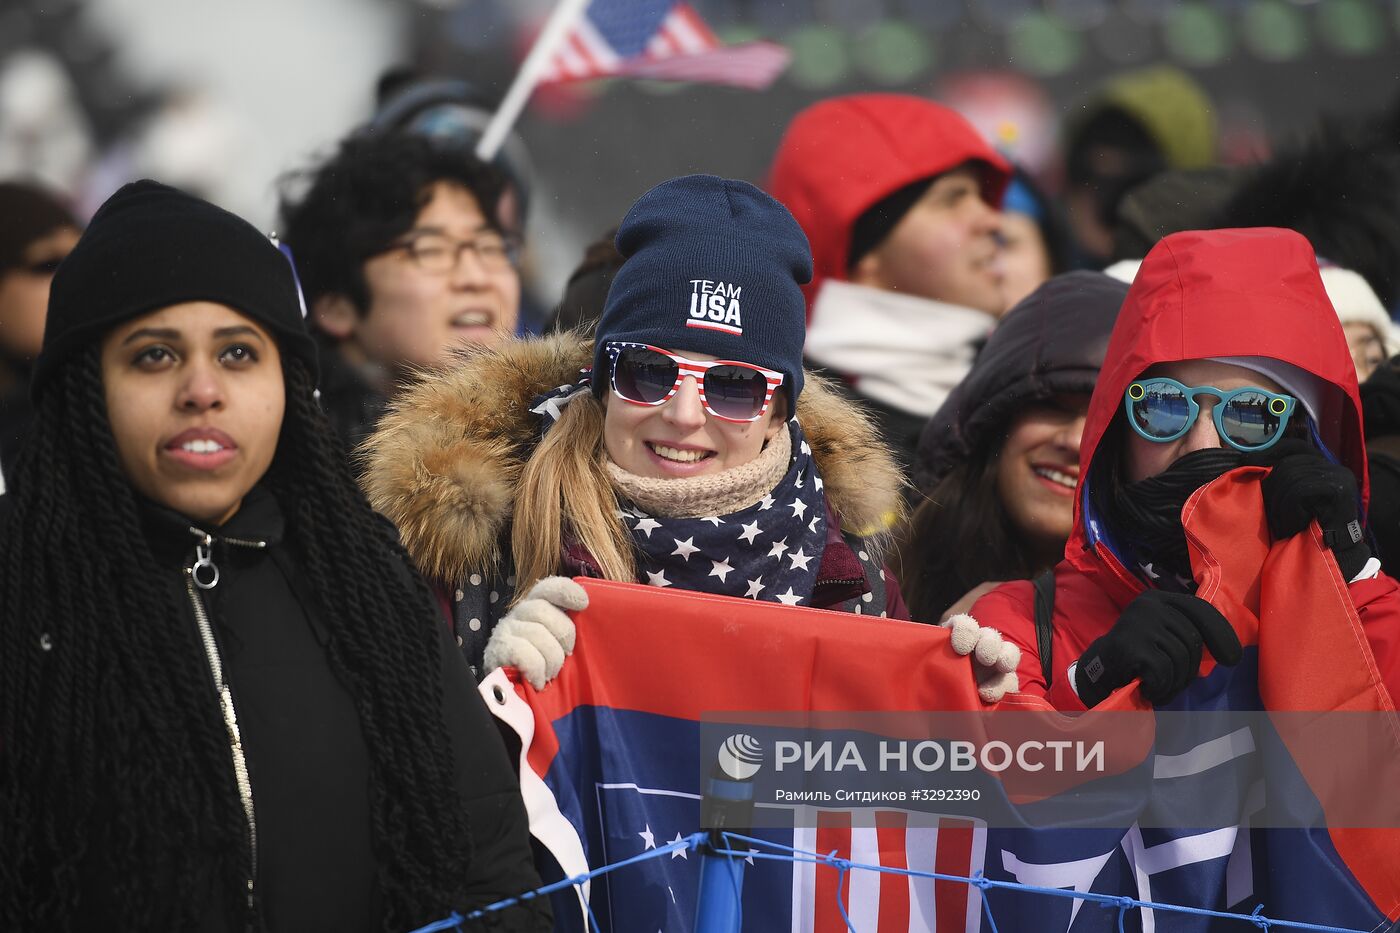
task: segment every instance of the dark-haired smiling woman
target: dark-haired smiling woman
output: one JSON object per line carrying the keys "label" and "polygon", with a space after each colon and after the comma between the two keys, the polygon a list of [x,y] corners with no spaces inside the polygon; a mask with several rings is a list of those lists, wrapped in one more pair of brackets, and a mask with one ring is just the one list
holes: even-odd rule
{"label": "dark-haired smiling woman", "polygon": [[[138,182],[109,199],[55,277],[43,350],[35,369],[36,423],[0,515],[0,930],[404,930],[535,887],[518,787],[505,751],[425,586],[407,565],[392,529],[363,500],[314,397],[315,362],[288,262],[266,238],[232,214],[154,182]],[[494,914],[495,929],[548,929],[543,904]]]}

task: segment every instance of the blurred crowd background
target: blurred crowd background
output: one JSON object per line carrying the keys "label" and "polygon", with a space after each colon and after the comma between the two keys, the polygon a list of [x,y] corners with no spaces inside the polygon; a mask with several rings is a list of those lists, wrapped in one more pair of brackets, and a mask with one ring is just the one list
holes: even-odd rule
{"label": "blurred crowd background", "polygon": [[[1320,117],[1372,114],[1386,107],[1400,85],[1400,1],[1387,0],[697,0],[692,5],[726,42],[765,37],[789,48],[791,64],[773,86],[762,92],[694,84],[616,80],[545,86],[535,93],[517,128],[530,165],[527,326],[554,303],[587,244],[612,225],[636,196],[662,179],[699,170],[761,183],[783,129],[795,113],[818,99],[854,91],[889,90],[928,96],[954,106],[1053,195],[1065,196],[1067,132],[1116,75],[1150,66],[1170,66],[1204,94],[1211,120],[1192,133],[1175,124],[1174,168],[1255,163],[1317,126]],[[465,79],[487,111],[498,101],[553,4],[545,0],[249,0],[235,5],[196,0],[5,0],[0,6],[0,177],[34,177],[69,195],[83,218],[128,178],[152,176],[201,194],[269,229],[274,226],[279,178],[326,155],[346,132],[370,119],[395,87],[394,69],[410,68],[421,75]]]}

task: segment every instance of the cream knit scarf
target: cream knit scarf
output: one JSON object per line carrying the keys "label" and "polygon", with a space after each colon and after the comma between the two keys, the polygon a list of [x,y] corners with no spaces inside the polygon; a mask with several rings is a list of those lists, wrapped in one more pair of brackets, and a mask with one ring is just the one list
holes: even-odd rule
{"label": "cream knit scarf", "polygon": [[789,468],[791,457],[791,441],[785,425],[754,460],[717,473],[683,478],[650,478],[633,474],[608,459],[605,466],[618,493],[651,515],[672,518],[697,518],[726,515],[746,508],[758,502],[777,485]]}

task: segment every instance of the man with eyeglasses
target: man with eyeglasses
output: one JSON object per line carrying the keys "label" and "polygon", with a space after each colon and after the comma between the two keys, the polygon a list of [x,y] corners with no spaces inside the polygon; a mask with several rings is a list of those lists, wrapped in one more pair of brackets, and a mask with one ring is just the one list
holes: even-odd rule
{"label": "man with eyeglasses", "polygon": [[0,493],[4,493],[3,471],[14,464],[34,414],[28,398],[30,368],[41,347],[51,279],[55,269],[77,241],[81,231],[78,222],[66,206],[54,195],[30,183],[0,182],[0,285]]}
{"label": "man with eyeglasses", "polygon": [[347,443],[355,444],[369,432],[402,380],[417,370],[442,365],[456,349],[476,344],[494,345],[517,330],[521,287],[516,266],[517,240],[503,229],[496,212],[504,180],[499,173],[461,149],[410,135],[368,131],[347,138],[332,157],[303,176],[309,182],[302,196],[282,198],[283,230],[300,274],[311,321],[323,344],[322,404]]}

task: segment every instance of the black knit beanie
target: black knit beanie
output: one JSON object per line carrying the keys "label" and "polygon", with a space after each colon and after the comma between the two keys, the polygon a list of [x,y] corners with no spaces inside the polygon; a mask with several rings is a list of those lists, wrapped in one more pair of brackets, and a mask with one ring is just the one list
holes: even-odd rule
{"label": "black knit beanie", "polygon": [[597,330],[594,389],[600,396],[608,383],[607,341],[646,343],[668,349],[687,350],[765,367],[783,373],[794,404],[803,387],[802,350],[806,332],[805,301],[800,286],[812,278],[812,254],[805,234],[784,206],[749,183],[704,175],[690,175],[664,182],[643,195],[628,212],[619,229],[616,246],[625,259],[613,280]]}
{"label": "black knit beanie", "polygon": [[853,224],[847,262],[848,271],[853,268],[859,260],[882,243],[914,205],[936,180],[936,176],[918,180],[907,185],[886,196],[866,209]]}
{"label": "black knit beanie", "polygon": [[248,222],[207,202],[155,181],[144,180],[125,185],[102,205],[75,247],[54,274],[42,350],[35,364],[31,393],[36,402],[55,373],[77,350],[97,340],[116,325],[146,313],[185,302],[208,301],[226,305],[260,323],[276,337],[283,353],[301,358],[314,375],[317,371],[316,350],[307,330],[291,263],[269,240]]}

